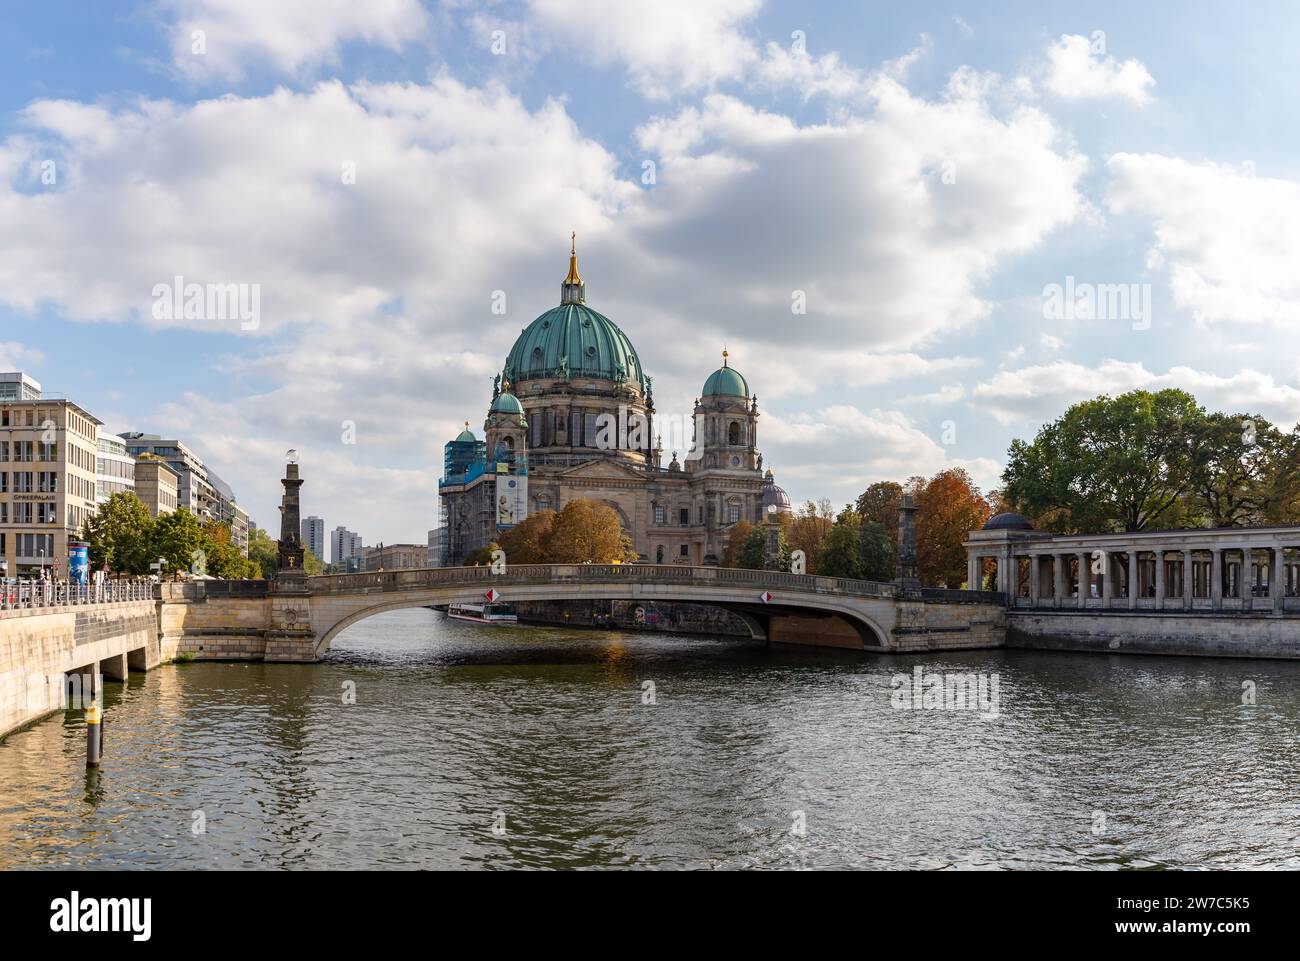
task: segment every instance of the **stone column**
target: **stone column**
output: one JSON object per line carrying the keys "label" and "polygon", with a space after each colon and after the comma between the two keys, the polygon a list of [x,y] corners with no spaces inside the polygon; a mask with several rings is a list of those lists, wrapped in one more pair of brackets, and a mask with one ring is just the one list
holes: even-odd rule
{"label": "stone column", "polygon": [[1065,568],[1066,570],[1065,555],[1053,554],[1053,591],[1055,602],[1055,607],[1063,607],[1063,599],[1066,595]]}
{"label": "stone column", "polygon": [[1191,609],[1194,590],[1194,570],[1193,555],[1190,550],[1183,550],[1182,587],[1183,607],[1186,611]]}
{"label": "stone column", "polygon": [[1270,580],[1270,598],[1273,602],[1272,606],[1276,612],[1284,609],[1285,583],[1285,557],[1283,545],[1273,545],[1273,559],[1272,574]]}
{"label": "stone column", "polygon": [[1155,583],[1156,609],[1162,609],[1166,591],[1165,578],[1165,569],[1164,548],[1158,548],[1155,553]]}
{"label": "stone column", "polygon": [[1040,555],[1033,553],[1030,557],[1030,590],[1031,604],[1036,607],[1038,606],[1040,594],[1040,579],[1041,575],[1040,560]]}
{"label": "stone column", "polygon": [[1109,551],[1102,550],[1102,577],[1100,594],[1103,607],[1109,607],[1113,594],[1112,586],[1114,563]]}
{"label": "stone column", "polygon": [[1128,608],[1133,609],[1137,607],[1138,583],[1138,553],[1136,549],[1130,548],[1128,556]]}
{"label": "stone column", "polygon": [[1011,588],[1009,572],[1010,565],[1008,557],[1004,554],[1000,554],[997,558],[997,582],[996,586],[997,590],[1007,594],[1009,602],[1014,603],[1014,594]]}
{"label": "stone column", "polygon": [[1080,552],[1077,554],[1078,560],[1078,590],[1077,607],[1081,609],[1086,607],[1086,601],[1089,595],[1090,577],[1089,552]]}
{"label": "stone column", "polygon": [[968,557],[968,590],[981,590],[981,573],[982,569],[981,560],[977,555],[971,554]]}
{"label": "stone column", "polygon": [[1223,548],[1217,547],[1211,547],[1210,593],[1213,609],[1217,610],[1222,608],[1223,590]]}

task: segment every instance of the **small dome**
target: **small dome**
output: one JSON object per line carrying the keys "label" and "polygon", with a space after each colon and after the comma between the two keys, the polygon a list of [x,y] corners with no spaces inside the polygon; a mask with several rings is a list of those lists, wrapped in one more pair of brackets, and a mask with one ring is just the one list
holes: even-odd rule
{"label": "small dome", "polygon": [[1021,514],[1013,512],[1004,512],[991,517],[981,529],[986,530],[1033,530],[1033,524]]}
{"label": "small dome", "polygon": [[706,381],[701,393],[701,397],[716,396],[734,396],[746,398],[750,397],[748,385],[745,379],[738,371],[729,367],[727,362],[728,352],[723,350],[723,366],[711,374]]}
{"label": "small dome", "polygon": [[493,412],[522,415],[524,411],[520,401],[512,393],[505,391],[500,394],[493,402],[490,409]]}
{"label": "small dome", "polygon": [[776,513],[791,513],[791,503],[786,491],[775,483],[773,473],[769,467],[765,474],[764,481],[761,491],[761,507],[765,515],[769,512],[768,507],[776,506]]}
{"label": "small dome", "polygon": [[469,430],[468,423],[465,428],[461,431],[455,439],[456,442],[466,442],[473,443],[477,441],[477,439],[473,433]]}

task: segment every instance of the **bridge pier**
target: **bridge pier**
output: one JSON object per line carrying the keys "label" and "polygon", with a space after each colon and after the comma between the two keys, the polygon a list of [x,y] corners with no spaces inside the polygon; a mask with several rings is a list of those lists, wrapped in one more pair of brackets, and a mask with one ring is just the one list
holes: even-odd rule
{"label": "bridge pier", "polygon": [[118,681],[127,681],[129,666],[127,653],[120,653],[100,660],[98,665],[99,671],[106,679]]}

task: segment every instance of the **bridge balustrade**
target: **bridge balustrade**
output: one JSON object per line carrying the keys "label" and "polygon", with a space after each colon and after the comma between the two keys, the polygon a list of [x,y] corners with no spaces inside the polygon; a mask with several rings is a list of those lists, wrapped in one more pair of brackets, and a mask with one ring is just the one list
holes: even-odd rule
{"label": "bridge balustrade", "polygon": [[9,579],[0,580],[0,615],[10,612],[37,609],[49,609],[98,604],[108,604],[155,599],[159,598],[158,587],[151,579],[132,579],[126,580],[106,580],[98,584],[84,585],[63,580]]}

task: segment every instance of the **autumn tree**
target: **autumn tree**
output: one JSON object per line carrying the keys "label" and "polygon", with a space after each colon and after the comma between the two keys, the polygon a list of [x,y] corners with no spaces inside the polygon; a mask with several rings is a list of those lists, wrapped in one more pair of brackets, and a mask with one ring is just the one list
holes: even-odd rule
{"label": "autumn tree", "polygon": [[580,498],[571,501],[558,512],[549,532],[542,541],[543,554],[549,563],[610,563],[616,561],[634,561],[636,557],[630,539],[622,529],[617,514],[607,505],[588,499]]}
{"label": "autumn tree", "polygon": [[834,523],[833,509],[828,498],[815,502],[811,500],[805,502],[793,516],[788,518],[786,536],[791,550],[802,550],[806,556],[807,566],[806,574],[818,573],[817,558],[824,542]]}
{"label": "autumn tree", "polygon": [[864,575],[863,560],[861,550],[861,517],[856,511],[846,508],[836,519],[823,544],[817,559],[818,573],[830,577],[861,579]]}
{"label": "autumn tree", "polygon": [[728,531],[728,537],[722,560],[722,566],[736,568],[744,566],[740,562],[746,544],[755,527],[753,523],[743,520],[732,524]]}
{"label": "autumn tree", "polygon": [[918,575],[924,585],[959,588],[967,577],[967,555],[963,544],[969,532],[980,529],[990,516],[990,506],[965,470],[961,468],[950,468],[917,485],[913,494],[917,515],[917,557]]}
{"label": "autumn tree", "polygon": [[886,533],[893,548],[897,547],[898,512],[904,490],[903,485],[893,481],[882,481],[871,484],[865,492],[858,497],[854,506],[855,512],[864,523],[877,523]]}
{"label": "autumn tree", "polygon": [[895,552],[893,544],[884,526],[878,522],[864,520],[860,525],[859,550],[863,579],[877,581],[892,581],[895,576]]}
{"label": "autumn tree", "polygon": [[531,514],[500,538],[500,547],[505,553],[507,564],[538,564],[547,562],[546,542],[552,531],[557,516],[554,511],[546,510]]}

